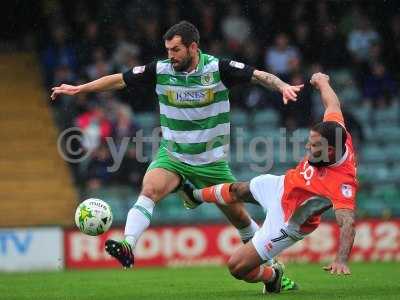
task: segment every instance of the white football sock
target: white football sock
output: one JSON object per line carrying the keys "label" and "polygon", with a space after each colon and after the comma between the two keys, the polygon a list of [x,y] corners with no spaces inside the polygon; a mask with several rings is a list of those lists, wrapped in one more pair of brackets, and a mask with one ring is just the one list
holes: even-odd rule
{"label": "white football sock", "polygon": [[128,213],[127,218],[125,229],[125,240],[134,248],[138,240],[145,230],[149,227],[154,207],[155,207],[155,202],[151,199],[143,195],[140,195],[137,201],[134,206],[130,209]]}
{"label": "white football sock", "polygon": [[251,239],[259,228],[258,224],[252,219],[251,218],[251,223],[247,227],[239,229],[238,230],[240,236],[242,241],[247,241]]}

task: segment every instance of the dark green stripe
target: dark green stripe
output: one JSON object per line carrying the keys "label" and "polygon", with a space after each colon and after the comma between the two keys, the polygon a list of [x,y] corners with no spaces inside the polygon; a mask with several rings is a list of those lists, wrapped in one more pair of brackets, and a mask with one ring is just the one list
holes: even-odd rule
{"label": "dark green stripe", "polygon": [[132,207],[140,211],[145,217],[149,219],[149,221],[151,221],[151,217],[152,217],[151,213],[146,209],[143,207],[139,205],[135,205]]}
{"label": "dark green stripe", "polygon": [[161,143],[162,146],[170,151],[185,154],[200,154],[206,151],[208,151],[221,146],[229,144],[230,139],[230,135],[221,135],[214,138],[210,142],[196,143],[177,143],[173,141],[163,139]]}
{"label": "dark green stripe", "polygon": [[228,89],[223,91],[216,92],[213,94],[213,98],[212,101],[208,102],[200,103],[197,101],[186,101],[182,103],[171,102],[168,98],[168,96],[162,94],[158,96],[159,101],[164,104],[166,105],[175,107],[180,108],[187,108],[202,107],[207,106],[211,104],[223,101],[228,101],[229,99],[229,93]]}
{"label": "dark green stripe", "polygon": [[[196,76],[192,75],[191,76],[181,75],[175,75],[157,74],[157,84],[163,85],[180,86],[186,86],[190,87],[195,85],[200,86],[205,86],[220,82],[220,75],[218,71],[210,73],[206,73],[212,75],[212,81],[205,85],[202,82],[201,77],[205,78],[204,75],[200,76]],[[175,78],[175,81],[170,81],[171,78]]]}
{"label": "dark green stripe", "polygon": [[190,120],[192,121],[171,119],[160,113],[160,122],[161,126],[167,127],[172,130],[182,131],[201,130],[213,128],[220,124],[229,123],[229,112],[221,113],[216,116],[211,117],[199,120]]}

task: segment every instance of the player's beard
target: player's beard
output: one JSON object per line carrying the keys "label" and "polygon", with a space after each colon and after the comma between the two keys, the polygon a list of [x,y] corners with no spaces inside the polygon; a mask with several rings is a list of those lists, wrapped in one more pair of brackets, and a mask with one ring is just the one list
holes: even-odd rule
{"label": "player's beard", "polygon": [[193,59],[189,54],[188,56],[184,58],[176,65],[175,66],[173,65],[174,70],[178,72],[182,72],[187,70],[190,66],[192,63]]}
{"label": "player's beard", "polygon": [[319,168],[320,167],[326,167],[335,163],[334,161],[327,161],[322,158],[321,155],[317,157],[314,157],[312,153],[309,153],[308,156],[308,163],[312,166]]}
{"label": "player's beard", "polygon": [[335,163],[336,162],[332,162],[318,161],[320,160],[316,161],[314,160],[309,158],[308,163],[312,166],[319,168],[320,167],[326,167],[331,165]]}

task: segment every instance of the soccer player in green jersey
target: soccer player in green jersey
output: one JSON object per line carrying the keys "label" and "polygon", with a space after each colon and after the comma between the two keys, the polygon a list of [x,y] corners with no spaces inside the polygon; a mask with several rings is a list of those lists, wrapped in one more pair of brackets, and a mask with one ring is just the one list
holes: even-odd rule
{"label": "soccer player in green jersey", "polygon": [[[302,85],[292,86],[282,81],[276,76],[236,61],[218,58],[204,53],[199,49],[199,33],[194,25],[186,21],[182,21],[169,29],[164,36],[165,46],[169,59],[155,61],[142,66],[137,66],[125,73],[109,75],[88,83],[77,86],[63,84],[52,89],[52,100],[61,94],[74,95],[79,93],[98,92],[121,89],[127,87],[134,89],[139,86],[147,86],[156,92],[160,108],[160,121],[162,133],[162,141],[157,155],[149,167],[143,180],[143,187],[137,201],[128,214],[125,230],[125,241],[119,242],[110,240],[106,242],[106,249],[110,254],[118,259],[123,266],[128,267],[133,265],[133,250],[139,238],[149,225],[155,205],[166,196],[180,187],[182,180],[188,180],[197,188],[235,181],[226,159],[229,148],[230,125],[229,116],[230,106],[228,89],[234,86],[251,82],[282,93],[284,104],[291,100],[295,101]],[[250,218],[242,203],[230,206],[217,205],[232,224],[238,229],[241,239],[245,242],[253,236],[259,226]]]}

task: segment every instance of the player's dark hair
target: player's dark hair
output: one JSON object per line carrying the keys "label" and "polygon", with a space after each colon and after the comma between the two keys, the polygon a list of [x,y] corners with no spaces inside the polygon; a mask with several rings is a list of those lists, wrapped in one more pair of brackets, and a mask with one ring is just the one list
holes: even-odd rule
{"label": "player's dark hair", "polygon": [[[311,128],[312,131],[318,132],[321,136],[327,140],[329,146],[333,146],[336,150],[337,148],[337,142],[341,142],[341,149],[342,153],[341,154],[343,155],[345,151],[345,145],[347,138],[346,130],[338,123],[334,121],[325,121],[323,122],[318,123]],[[336,140],[339,139],[338,141]]]}
{"label": "player's dark hair", "polygon": [[169,28],[162,38],[165,40],[170,40],[176,35],[180,36],[182,40],[182,43],[187,47],[188,47],[194,42],[196,42],[199,46],[200,39],[200,35],[198,29],[191,23],[187,21],[182,21],[178,23]]}

